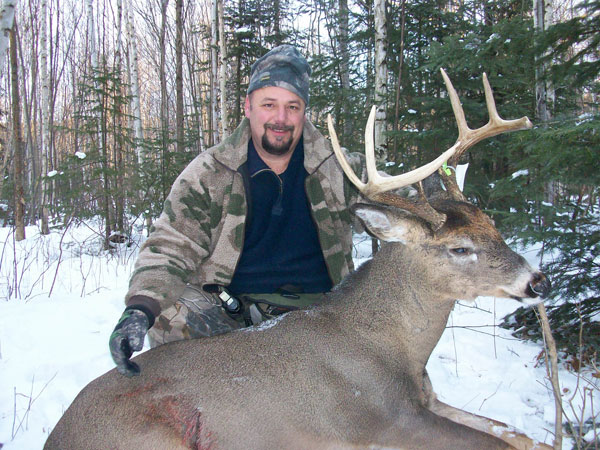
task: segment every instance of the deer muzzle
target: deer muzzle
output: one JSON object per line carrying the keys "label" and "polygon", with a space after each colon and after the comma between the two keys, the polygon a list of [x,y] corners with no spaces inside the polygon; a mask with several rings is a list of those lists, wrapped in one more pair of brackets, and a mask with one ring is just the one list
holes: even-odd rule
{"label": "deer muzzle", "polygon": [[551,288],[551,284],[548,278],[547,278],[543,273],[539,272],[534,275],[528,286],[527,293],[530,297],[535,298],[537,297],[544,298],[547,296]]}

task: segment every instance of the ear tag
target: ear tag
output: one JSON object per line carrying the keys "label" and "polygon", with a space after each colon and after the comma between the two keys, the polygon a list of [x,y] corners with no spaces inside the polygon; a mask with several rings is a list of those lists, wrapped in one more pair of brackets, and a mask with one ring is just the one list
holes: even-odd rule
{"label": "ear tag", "polygon": [[451,171],[451,166],[450,168],[447,164],[447,162],[444,162],[441,168],[447,176],[451,176],[452,172]]}

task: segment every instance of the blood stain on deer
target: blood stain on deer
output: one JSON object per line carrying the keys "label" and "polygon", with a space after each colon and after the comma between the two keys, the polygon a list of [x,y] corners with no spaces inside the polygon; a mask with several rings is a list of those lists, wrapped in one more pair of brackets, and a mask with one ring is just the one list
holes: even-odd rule
{"label": "blood stain on deer", "polygon": [[144,414],[151,423],[160,423],[172,429],[181,436],[183,444],[194,450],[211,450],[214,444],[212,434],[206,430],[205,425],[202,419],[202,413],[199,409],[189,405],[182,396],[168,395],[157,399],[148,404]]}

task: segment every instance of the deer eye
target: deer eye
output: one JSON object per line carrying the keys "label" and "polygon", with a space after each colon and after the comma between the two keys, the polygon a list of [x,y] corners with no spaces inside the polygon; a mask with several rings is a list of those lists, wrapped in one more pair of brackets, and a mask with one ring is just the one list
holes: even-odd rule
{"label": "deer eye", "polygon": [[464,247],[456,247],[458,248],[454,248],[450,249],[450,252],[453,254],[461,256],[467,256],[471,254],[472,253],[471,249]]}

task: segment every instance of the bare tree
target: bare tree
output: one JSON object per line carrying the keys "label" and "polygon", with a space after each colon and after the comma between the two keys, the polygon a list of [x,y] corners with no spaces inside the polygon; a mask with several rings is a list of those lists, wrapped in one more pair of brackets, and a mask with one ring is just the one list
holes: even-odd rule
{"label": "bare tree", "polygon": [[14,150],[13,157],[14,183],[14,203],[15,239],[18,241],[25,239],[24,209],[25,204],[23,184],[23,149],[21,125],[21,113],[19,89],[17,47],[17,25],[14,21],[12,30],[10,34],[10,56],[11,78],[12,109],[13,131],[13,146]]}
{"label": "bare tree", "polygon": [[[541,120],[545,122],[549,121],[552,117],[552,113],[555,97],[554,89],[550,81],[546,76],[546,69],[545,65],[539,64],[536,68],[536,116]],[[533,0],[533,9],[534,27],[537,33],[541,33],[547,30],[553,24],[553,4],[552,0]]]}
{"label": "bare tree", "polygon": [[9,36],[12,29],[16,4],[16,0],[4,0],[0,10],[0,74],[4,66],[6,50],[7,50],[9,43]]}
{"label": "bare tree", "polygon": [[176,42],[175,46],[176,56],[176,76],[175,80],[176,98],[176,144],[178,153],[183,153],[184,149],[184,104],[183,81],[183,0],[176,0]]}
{"label": "bare tree", "polygon": [[88,40],[90,48],[90,62],[94,88],[97,95],[97,106],[95,114],[95,118],[97,130],[97,146],[103,170],[102,179],[102,207],[105,219],[105,247],[108,248],[108,240],[111,234],[112,229],[111,225],[110,202],[107,149],[105,144],[104,121],[104,107],[102,99],[101,87],[98,80],[99,76],[98,49],[96,41],[96,29],[94,17],[93,0],[87,0],[88,27]]}
{"label": "bare tree", "polygon": [[218,9],[218,0],[212,0],[211,19],[211,56],[210,103],[211,131],[211,138],[210,145],[214,145],[219,141],[218,134],[218,122],[217,118],[218,102],[218,93],[217,80],[218,72],[217,49]]}
{"label": "bare tree", "polygon": [[[339,0],[339,10],[338,14],[339,18],[339,31],[338,35],[339,49],[339,62],[340,78],[342,90],[342,100],[341,104],[345,106],[350,87],[350,77],[349,70],[350,56],[348,47],[349,33],[349,17],[348,0]],[[344,136],[351,136],[353,124],[347,117],[343,125]]]}
{"label": "bare tree", "polygon": [[[114,165],[116,169],[115,178],[116,187],[117,187],[114,197],[115,209],[115,219],[117,231],[123,232],[125,227],[124,219],[125,213],[124,165],[123,148],[121,139],[115,139],[114,144]],[[123,11],[122,0],[117,0],[116,4],[117,8],[115,20],[117,29],[115,59],[115,65],[116,73],[121,78],[122,68],[122,21]],[[123,128],[123,114],[121,102],[115,102],[115,109],[114,120],[116,120],[116,129],[119,130]],[[115,97],[121,95],[121,84],[116,82],[115,89]]]}
{"label": "bare tree", "polygon": [[[544,334],[547,351],[547,372],[552,385],[555,401],[555,430],[554,449],[562,449],[562,396],[558,376],[558,365],[556,344],[552,335],[545,306],[541,302],[537,307]],[[551,120],[554,107],[555,93],[547,74],[547,65],[537,62],[535,71],[536,81],[536,116],[541,122],[545,123]],[[543,33],[553,24],[553,0],[533,0],[533,6],[534,28],[537,33]],[[556,189],[556,183],[550,180],[545,187],[545,200],[554,204]]]}
{"label": "bare tree", "polygon": [[[404,59],[405,32],[406,12],[406,0],[401,0],[401,34],[400,41],[399,60],[397,76],[396,93],[395,92],[394,118],[393,131],[397,132],[399,127],[400,113],[400,96],[402,85],[402,74]],[[394,138],[393,152],[397,155],[397,136],[395,133]]]}
{"label": "bare tree", "polygon": [[42,95],[41,101],[42,119],[41,160],[42,166],[41,171],[42,175],[41,186],[41,233],[45,235],[49,234],[49,210],[48,206],[50,202],[49,182],[47,176],[49,172],[49,155],[51,155],[50,123],[50,104],[49,97],[50,83],[48,67],[48,30],[47,23],[48,13],[47,0],[42,0],[41,4],[40,21],[40,45],[41,49],[40,60],[40,64]]}
{"label": "bare tree", "polygon": [[386,5],[385,0],[375,0],[374,5],[375,35],[375,91],[374,102],[377,107],[377,111],[375,127],[375,143],[378,159],[382,160],[386,158],[386,139],[385,135],[386,127],[386,108],[387,86],[387,64],[386,60],[387,56]]}
{"label": "bare tree", "polygon": [[130,6],[131,0],[125,0],[127,27],[127,40],[129,55],[129,65],[128,67],[130,75],[131,93],[131,112],[133,123],[133,127],[135,143],[135,151],[138,164],[141,165],[143,158],[143,149],[142,144],[144,137],[141,116],[140,94],[139,83],[138,60],[138,55],[133,16],[133,12]]}
{"label": "bare tree", "polygon": [[163,184],[162,188],[163,200],[166,199],[169,187],[165,184],[169,164],[168,145],[169,134],[168,119],[168,94],[167,85],[166,62],[166,35],[168,18],[167,17],[167,12],[169,0],[161,0],[161,17],[160,40],[160,64],[159,68],[160,88],[160,119],[161,129],[162,151],[162,180]]}
{"label": "bare tree", "polygon": [[220,85],[221,123],[222,131],[222,139],[225,139],[229,133],[228,121],[229,121],[228,115],[227,94],[227,64],[226,60],[227,56],[227,46],[224,22],[224,4],[223,0],[216,0],[218,4],[219,43]]}

